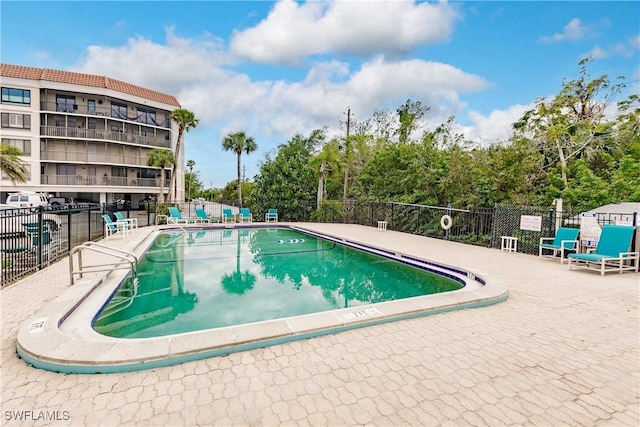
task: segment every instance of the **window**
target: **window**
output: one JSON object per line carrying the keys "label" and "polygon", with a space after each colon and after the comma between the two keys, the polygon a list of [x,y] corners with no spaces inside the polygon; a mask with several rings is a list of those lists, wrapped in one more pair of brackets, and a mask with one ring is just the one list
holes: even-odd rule
{"label": "window", "polygon": [[156,113],[157,112],[138,108],[138,122],[147,124],[156,125],[157,125],[156,118]]}
{"label": "window", "polygon": [[111,170],[111,176],[116,177],[127,177],[127,168],[123,167],[112,167]]}
{"label": "window", "polygon": [[15,128],[30,129],[30,115],[17,114],[9,113],[2,113],[1,117],[2,127],[5,128]]}
{"label": "window", "polygon": [[56,95],[56,111],[65,112],[77,112],[77,105],[75,102],[75,97],[66,95]]}
{"label": "window", "polygon": [[56,166],[56,174],[58,175],[71,176],[76,175],[76,166],[74,165],[69,165],[59,164],[57,165]]}
{"label": "window", "polygon": [[9,104],[30,105],[31,100],[30,97],[30,90],[12,88],[2,87],[1,92],[1,100],[3,104]]}
{"label": "window", "polygon": [[88,129],[97,129],[97,124],[96,120],[94,120],[90,119],[88,122]]}
{"label": "window", "polygon": [[91,99],[87,100],[87,110],[88,114],[95,114],[96,110],[96,101]]}
{"label": "window", "polygon": [[111,116],[114,117],[122,119],[128,119],[127,114],[127,106],[123,104],[119,104],[115,103],[112,102],[111,107]]}
{"label": "window", "polygon": [[154,169],[142,168],[138,171],[138,178],[155,178],[158,171]]}
{"label": "window", "polygon": [[31,140],[15,139],[9,139],[3,138],[2,143],[16,148],[20,150],[23,155],[31,155]]}

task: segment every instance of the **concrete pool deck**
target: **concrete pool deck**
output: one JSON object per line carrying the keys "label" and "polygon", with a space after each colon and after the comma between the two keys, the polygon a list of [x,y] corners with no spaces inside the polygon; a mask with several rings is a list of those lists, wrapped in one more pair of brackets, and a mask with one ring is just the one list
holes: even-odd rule
{"label": "concrete pool deck", "polygon": [[[522,254],[515,254],[360,226],[324,224],[297,224],[321,233],[338,235],[478,272],[489,282],[496,280],[507,284],[509,300],[495,305],[394,322],[167,367],[129,373],[101,375],[65,375],[32,368],[16,356],[16,335],[20,326],[68,287],[68,263],[60,262],[0,292],[2,313],[2,416],[4,425],[200,425],[277,425],[284,424],[335,425],[373,424],[378,425],[638,425],[640,421],[640,325],[639,321],[640,273],[610,274],[604,277],[589,271],[569,271],[567,265]],[[128,241],[110,238],[110,244],[127,246]]]}

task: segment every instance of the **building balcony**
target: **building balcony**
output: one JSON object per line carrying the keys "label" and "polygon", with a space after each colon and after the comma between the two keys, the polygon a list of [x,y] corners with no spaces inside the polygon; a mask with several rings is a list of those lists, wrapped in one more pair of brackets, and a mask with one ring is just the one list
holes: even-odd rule
{"label": "building balcony", "polygon": [[[97,186],[106,187],[110,186],[119,187],[144,187],[160,189],[160,179],[148,178],[111,177],[107,176],[100,177],[81,175],[41,175],[41,185],[80,186]],[[164,188],[168,188],[170,184],[170,180],[165,180]]]}
{"label": "building balcony", "polygon": [[157,119],[147,114],[141,114],[129,116],[118,111],[113,110],[108,106],[98,105],[91,107],[88,105],[53,102],[43,102],[41,104],[41,111],[92,116],[112,118],[147,125],[171,129],[171,122],[167,119]]}
{"label": "building balcony", "polygon": [[105,153],[71,152],[67,151],[56,151],[48,150],[46,151],[41,151],[40,155],[41,161],[70,162],[77,162],[91,164],[106,164],[113,165],[136,166],[147,167],[147,160],[146,156],[125,155],[121,154]]}
{"label": "building balcony", "polygon": [[42,137],[73,138],[91,140],[103,140],[144,145],[154,147],[170,149],[171,142],[163,138],[159,138],[129,133],[117,132],[101,129],[91,129],[72,127],[46,126],[40,126],[40,133]]}

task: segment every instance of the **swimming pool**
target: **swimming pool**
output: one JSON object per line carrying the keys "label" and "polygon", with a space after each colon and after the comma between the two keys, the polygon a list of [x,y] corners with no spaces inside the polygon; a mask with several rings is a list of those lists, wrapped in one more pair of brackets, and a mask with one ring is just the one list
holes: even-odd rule
{"label": "swimming pool", "polygon": [[318,236],[287,228],[240,228],[236,229],[216,229],[160,234],[139,262],[135,280],[128,279],[116,293],[94,324],[94,329],[104,335],[123,338],[148,338],[289,317],[457,290],[464,286],[464,281],[454,276],[429,268],[395,260]]}
{"label": "swimming pool", "polygon": [[[99,313],[119,288],[128,273],[124,271],[114,271],[108,274],[94,274],[78,280],[57,298],[42,307],[20,327],[17,339],[17,352],[22,359],[37,368],[66,373],[100,373],[125,372],[166,366],[303,339],[399,320],[424,316],[460,309],[481,307],[507,300],[508,294],[504,281],[498,276],[487,277],[484,273],[465,269],[453,264],[464,264],[464,246],[460,245],[460,257],[456,261],[448,260],[429,250],[431,239],[391,231],[378,232],[372,227],[342,224],[281,224],[280,228],[296,229],[325,238],[336,243],[357,248],[421,268],[434,269],[463,281],[466,286],[455,291],[363,305],[283,318],[149,338],[114,338],[97,333],[92,327]],[[105,241],[117,249],[131,251],[141,258],[159,234],[179,232],[175,226],[147,227],[132,231],[126,239],[115,238]],[[184,227],[196,233],[204,230]],[[426,258],[425,253],[431,253],[432,260]],[[255,226],[242,228],[261,228],[260,224]]]}

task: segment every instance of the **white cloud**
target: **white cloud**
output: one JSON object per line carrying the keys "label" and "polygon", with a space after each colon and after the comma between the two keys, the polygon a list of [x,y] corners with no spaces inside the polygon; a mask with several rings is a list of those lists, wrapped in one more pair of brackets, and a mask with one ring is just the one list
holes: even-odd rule
{"label": "white cloud", "polygon": [[587,55],[589,57],[595,60],[607,58],[609,56],[607,52],[603,49],[600,47],[596,45],[591,50]]}
{"label": "white cloud", "polygon": [[340,122],[347,107],[351,107],[356,120],[368,119],[376,109],[387,108],[393,111],[409,98],[431,108],[424,120],[435,125],[445,122],[452,115],[459,115],[467,106],[460,98],[462,94],[480,91],[489,85],[483,78],[447,64],[415,59],[391,61],[380,55],[355,67],[339,60],[318,61],[310,64],[305,76],[296,80],[254,80],[247,74],[233,70],[237,59],[227,51],[221,42],[207,35],[194,39],[180,38],[168,27],[166,42],[158,43],[140,36],[132,38],[120,46],[89,46],[81,63],[73,70],[108,76],[174,95],[183,107],[193,111],[200,122],[197,128],[187,136],[185,158],[193,158],[207,183],[215,179],[215,185],[222,186],[235,175],[234,156],[221,154],[220,141],[227,132],[243,130],[257,139],[259,151],[245,160],[250,177],[257,171],[251,164],[298,133],[307,134],[314,129],[328,127],[330,137],[344,134]]}
{"label": "white cloud", "polygon": [[473,124],[469,126],[462,127],[462,132],[467,139],[482,144],[488,144],[507,140],[512,133],[512,124],[521,118],[524,112],[533,108],[535,104],[523,105],[518,104],[509,107],[505,110],[494,110],[487,116],[481,114],[475,111],[468,112],[468,118]]}
{"label": "white cloud", "polygon": [[556,33],[551,36],[541,36],[540,39],[543,42],[550,42],[573,41],[577,41],[583,38],[588,32],[588,28],[581,23],[580,19],[574,18],[564,27],[562,33]]}
{"label": "white cloud", "polygon": [[450,35],[455,21],[460,15],[454,7],[445,2],[435,4],[400,1],[359,2],[349,1],[308,2],[300,4],[291,0],[281,0],[274,7],[268,17],[254,27],[234,34],[231,44],[232,51],[253,61],[286,64],[298,63],[302,57],[332,53],[365,56],[380,54],[395,56],[408,52],[415,46],[445,41]]}

